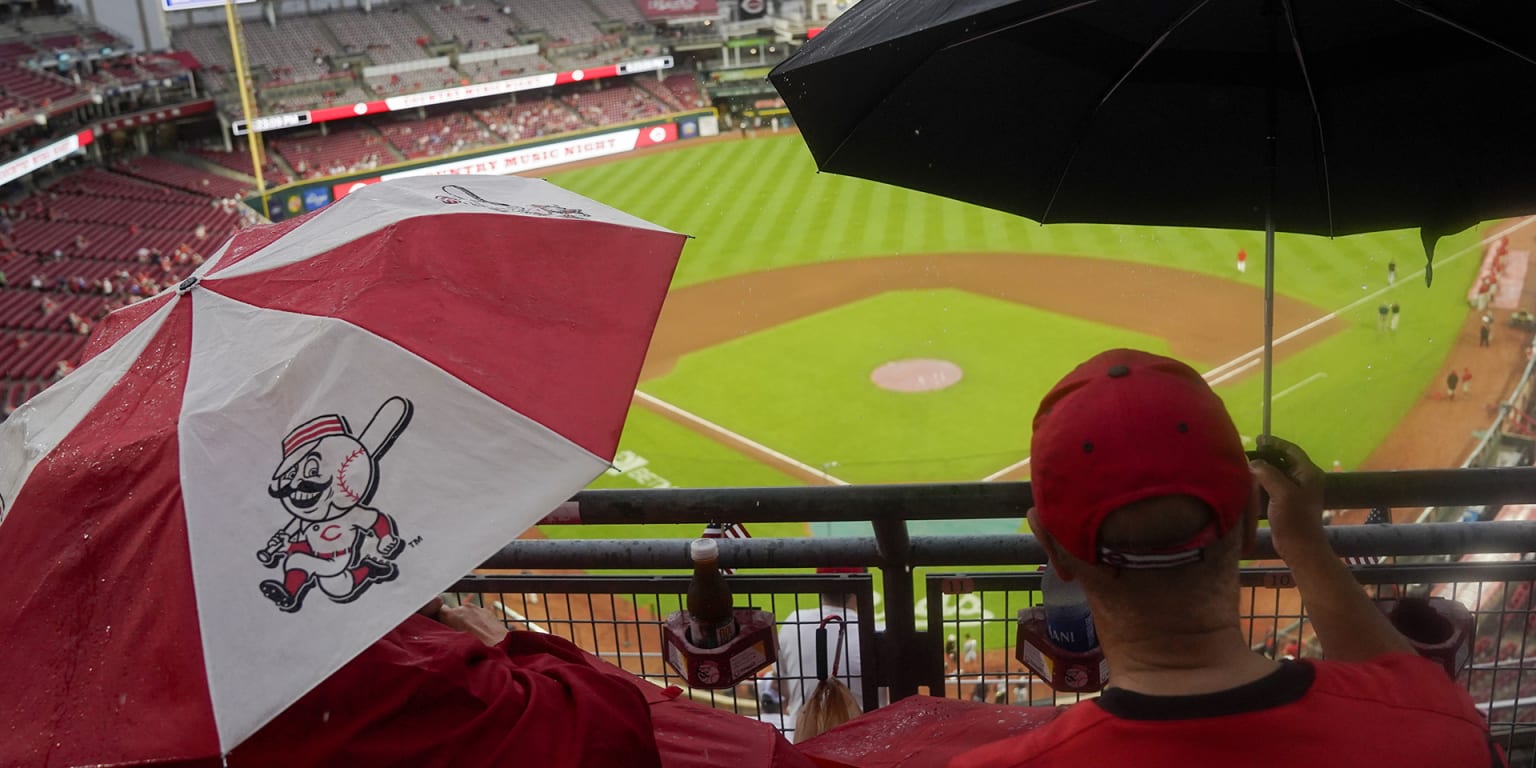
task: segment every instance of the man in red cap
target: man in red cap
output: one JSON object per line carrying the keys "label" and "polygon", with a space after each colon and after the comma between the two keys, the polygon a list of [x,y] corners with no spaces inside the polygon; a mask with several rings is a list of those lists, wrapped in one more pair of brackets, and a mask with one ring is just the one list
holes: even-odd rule
{"label": "man in red cap", "polygon": [[[955,768],[1078,766],[1122,762],[1144,768],[1214,765],[1308,765],[1481,766],[1505,764],[1471,699],[1439,666],[1419,657],[1374,605],[1330,547],[1322,526],[1322,473],[1298,447],[1277,439],[1267,444],[1274,462],[1249,461],[1224,405],[1198,373],[1176,360],[1131,350],[1114,350],[1094,357],[1066,376],[1044,399],[1035,417],[1031,459],[1034,507],[1028,520],[1062,579],[1081,582],[1112,677],[1100,698],[1080,703],[1037,731],[975,749],[950,763]],[[1328,660],[1276,661],[1253,652],[1240,622],[1239,562],[1255,541],[1258,507],[1255,480],[1270,496],[1268,515],[1275,549],[1290,568]]]}

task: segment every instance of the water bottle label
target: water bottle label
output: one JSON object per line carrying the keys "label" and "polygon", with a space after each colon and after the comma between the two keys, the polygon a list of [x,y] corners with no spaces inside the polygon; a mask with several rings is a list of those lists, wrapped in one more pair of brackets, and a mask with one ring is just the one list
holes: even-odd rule
{"label": "water bottle label", "polygon": [[1065,650],[1078,653],[1088,652],[1098,645],[1091,614],[1084,604],[1047,608],[1046,624],[1049,637],[1054,644]]}

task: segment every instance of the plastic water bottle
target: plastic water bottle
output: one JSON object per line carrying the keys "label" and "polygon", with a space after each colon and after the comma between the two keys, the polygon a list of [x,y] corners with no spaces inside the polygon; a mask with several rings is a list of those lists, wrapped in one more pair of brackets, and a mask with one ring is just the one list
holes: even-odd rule
{"label": "plastic water bottle", "polygon": [[1090,651],[1098,645],[1094,624],[1086,597],[1079,583],[1074,581],[1063,581],[1052,567],[1047,566],[1044,570],[1041,591],[1046,614],[1046,627],[1050,640],[1058,647],[1071,652],[1082,653]]}

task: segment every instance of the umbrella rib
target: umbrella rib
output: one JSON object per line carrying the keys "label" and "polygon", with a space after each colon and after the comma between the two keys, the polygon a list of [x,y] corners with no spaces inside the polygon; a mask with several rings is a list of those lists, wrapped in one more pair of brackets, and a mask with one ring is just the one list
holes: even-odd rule
{"label": "umbrella rib", "polygon": [[1149,46],[1113,85],[1108,88],[1085,119],[1076,134],[1073,146],[1041,215],[1040,223],[1046,223],[1067,177],[1081,149],[1088,131],[1105,104],[1151,55],[1161,47],[1168,37],[1190,18],[1206,6],[1210,0],[1197,0],[1185,12],[1151,42]]}
{"label": "umbrella rib", "polygon": [[1314,116],[1318,135],[1318,141],[1321,152],[1324,200],[1329,222],[1329,233],[1331,237],[1334,230],[1328,157],[1323,118],[1299,36],[1293,11],[1292,0],[1282,0],[1292,47],[1296,57]]}
{"label": "umbrella rib", "polygon": [[1397,4],[1451,27],[1483,42],[1529,63],[1536,64],[1536,60],[1497,41],[1491,39],[1485,35],[1453,20],[1447,18],[1425,7],[1415,0],[1394,0]]}

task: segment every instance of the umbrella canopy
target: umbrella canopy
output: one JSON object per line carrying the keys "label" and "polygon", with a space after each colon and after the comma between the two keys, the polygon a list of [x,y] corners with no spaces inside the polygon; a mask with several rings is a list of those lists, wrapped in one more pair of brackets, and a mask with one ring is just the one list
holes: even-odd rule
{"label": "umbrella canopy", "polygon": [[374,640],[609,466],[651,333],[684,238],[540,181],[485,177],[421,178],[369,186],[310,217],[239,233],[180,287],[115,313],[102,323],[80,368],[0,423],[0,552],[9,570],[0,601],[0,712],[0,765],[105,765],[215,756],[226,752]]}
{"label": "umbrella canopy", "polygon": [[[1165,225],[1263,230],[1270,212],[1276,231],[1330,236],[1424,226],[1434,234],[1457,231],[1481,220],[1536,211],[1536,154],[1528,150],[1536,103],[1519,95],[1536,82],[1536,44],[1526,32],[1536,26],[1536,3],[1437,0],[986,0],[864,0],[770,74],[822,170],[877,180],[1019,214],[1037,221]],[[1273,167],[1273,199],[1266,200]]]}

